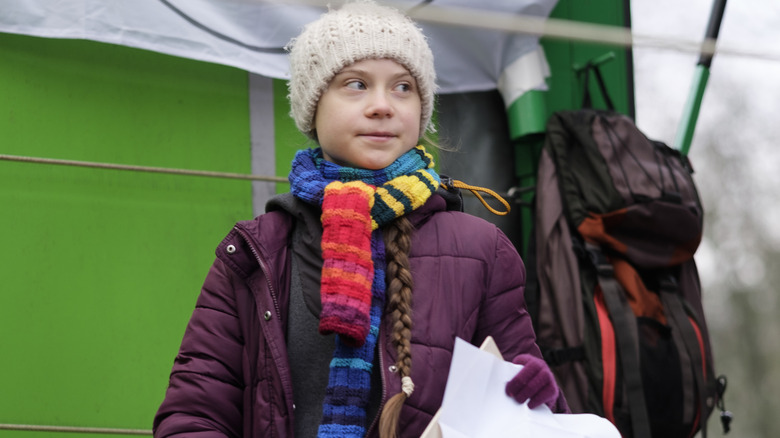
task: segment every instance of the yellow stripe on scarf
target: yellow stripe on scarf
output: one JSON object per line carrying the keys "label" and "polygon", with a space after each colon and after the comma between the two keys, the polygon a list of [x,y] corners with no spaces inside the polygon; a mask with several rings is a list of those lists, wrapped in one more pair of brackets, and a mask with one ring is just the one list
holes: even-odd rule
{"label": "yellow stripe on scarf", "polygon": [[[419,171],[411,175],[400,176],[392,180],[388,184],[405,194],[413,210],[425,203],[430,195],[430,185],[438,189],[438,182],[431,177],[428,172]],[[405,212],[405,205],[389,193],[387,189],[380,187],[375,191],[385,204],[395,212],[396,216],[402,216]],[[420,179],[425,178],[429,184]],[[372,222],[372,229],[376,228]]]}

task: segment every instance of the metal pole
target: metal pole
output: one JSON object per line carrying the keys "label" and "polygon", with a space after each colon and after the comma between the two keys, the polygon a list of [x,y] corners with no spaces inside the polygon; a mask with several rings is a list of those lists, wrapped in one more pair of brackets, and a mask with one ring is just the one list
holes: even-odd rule
{"label": "metal pole", "polygon": [[56,426],[44,425],[10,424],[0,424],[0,430],[38,432],[59,433],[101,434],[106,435],[152,435],[152,430],[134,429],[109,428],[89,427]]}
{"label": "metal pole", "polygon": [[[714,55],[710,53],[702,53],[697,64],[694,74],[691,90],[684,108],[674,145],[683,155],[687,155],[691,144],[704,92],[709,76],[709,72],[712,60]],[[717,40],[726,4],[726,0],[714,0],[706,33],[705,39],[713,42]]]}

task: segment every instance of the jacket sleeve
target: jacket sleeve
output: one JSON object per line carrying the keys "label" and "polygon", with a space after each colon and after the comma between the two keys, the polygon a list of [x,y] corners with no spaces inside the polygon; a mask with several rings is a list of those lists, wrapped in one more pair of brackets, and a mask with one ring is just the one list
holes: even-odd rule
{"label": "jacket sleeve", "polygon": [[[510,360],[518,354],[530,354],[542,358],[535,336],[530,315],[527,310],[524,298],[526,275],[524,263],[514,246],[504,233],[497,229],[495,256],[490,267],[487,290],[480,313],[478,325],[474,341],[475,345],[479,345],[488,336],[493,336],[505,359]],[[570,412],[563,393],[560,389],[553,412]]]}
{"label": "jacket sleeve", "polygon": [[242,416],[243,390],[242,363],[243,341],[236,310],[233,282],[235,278],[220,260],[216,260],[209,271],[190,320],[174,363],[165,397],[155,416],[153,428],[155,437],[236,437],[241,435],[243,423]]}

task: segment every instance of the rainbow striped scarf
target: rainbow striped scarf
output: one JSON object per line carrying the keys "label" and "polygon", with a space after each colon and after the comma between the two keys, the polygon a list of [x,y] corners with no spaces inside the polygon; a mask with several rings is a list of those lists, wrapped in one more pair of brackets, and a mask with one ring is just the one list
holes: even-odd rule
{"label": "rainbow striped scarf", "polygon": [[300,151],[296,154],[289,178],[293,195],[305,201],[322,206],[322,247],[323,263],[321,285],[322,308],[319,330],[322,334],[336,333],[336,348],[330,366],[329,381],[323,406],[323,418],[319,431],[319,437],[334,437],[363,436],[365,432],[366,408],[369,396],[372,364],[385,298],[385,250],[381,232],[381,227],[423,205],[440,184],[439,176],[433,169],[433,158],[419,145],[400,157],[387,168],[376,171],[343,167],[324,160],[320,148]]}

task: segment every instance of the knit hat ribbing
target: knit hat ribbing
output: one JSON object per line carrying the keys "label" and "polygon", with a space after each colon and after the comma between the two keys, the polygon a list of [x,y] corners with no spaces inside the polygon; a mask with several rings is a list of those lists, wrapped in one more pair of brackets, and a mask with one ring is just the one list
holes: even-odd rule
{"label": "knit hat ribbing", "polygon": [[314,137],[314,117],[319,99],[333,77],[344,67],[365,59],[392,59],[405,67],[416,80],[421,100],[421,115],[420,138],[427,130],[433,132],[434,128],[430,122],[433,110],[436,77],[432,53],[420,28],[408,17],[393,8],[378,5],[372,1],[357,1],[343,5],[339,10],[330,10],[315,21],[307,25],[299,36],[291,41],[287,48],[290,56],[289,98],[291,105],[291,114],[299,130],[310,137]]}

